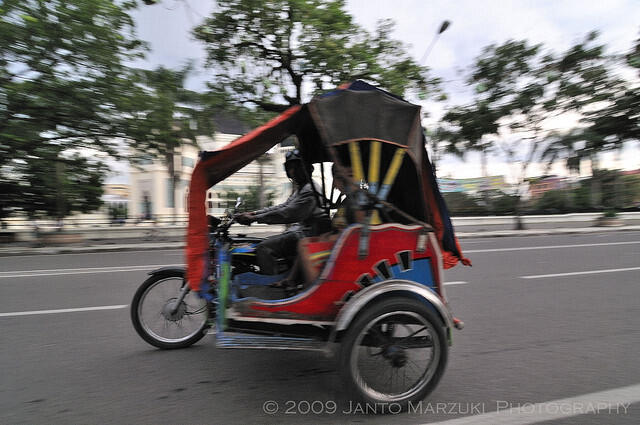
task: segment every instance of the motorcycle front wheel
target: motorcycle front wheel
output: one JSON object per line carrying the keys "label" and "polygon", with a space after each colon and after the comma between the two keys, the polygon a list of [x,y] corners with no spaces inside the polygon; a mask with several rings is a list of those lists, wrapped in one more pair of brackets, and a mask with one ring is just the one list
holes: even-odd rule
{"label": "motorcycle front wheel", "polygon": [[181,303],[177,304],[181,291],[186,284],[183,271],[172,271],[152,276],[137,289],[131,304],[131,317],[134,328],[143,340],[156,347],[163,349],[171,349],[184,348],[190,346],[203,338],[209,325],[208,321],[209,309],[206,301],[189,290]]}

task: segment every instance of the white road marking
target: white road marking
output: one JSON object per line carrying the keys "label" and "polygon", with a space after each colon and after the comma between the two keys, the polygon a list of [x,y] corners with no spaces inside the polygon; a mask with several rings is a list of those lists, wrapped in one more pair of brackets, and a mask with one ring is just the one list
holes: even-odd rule
{"label": "white road marking", "polygon": [[573,248],[587,247],[606,246],[621,245],[640,244],[640,241],[625,241],[623,242],[595,243],[587,244],[562,245],[544,246],[521,247],[488,249],[466,250],[462,249],[465,254],[470,253],[501,252],[530,250],[552,249]]}
{"label": "white road marking", "polygon": [[533,279],[555,277],[559,277],[570,276],[591,274],[620,272],[627,271],[640,270],[640,267],[629,267],[631,268],[608,269],[598,270],[584,271],[576,272],[560,273],[554,274],[536,275],[520,276],[520,278],[527,279]]}
{"label": "white road marking", "polygon": [[16,271],[0,272],[0,279],[5,278],[30,277],[52,276],[59,275],[91,274],[98,273],[107,273],[126,272],[146,270],[151,270],[162,267],[181,267],[185,264],[162,264],[160,265],[121,266],[115,267],[87,268],[65,269],[56,269],[26,270]]}
{"label": "white road marking", "polygon": [[444,285],[461,285],[468,284],[468,282],[464,281],[453,281],[451,282],[445,282]]}
{"label": "white road marking", "polygon": [[113,305],[109,306],[98,306],[94,307],[74,308],[67,309],[47,310],[30,311],[14,312],[0,313],[0,317],[10,317],[32,315],[57,314],[61,313],[80,312],[88,311],[107,310],[111,310],[127,308],[129,305]]}
{"label": "white road marking", "polygon": [[[429,425],[523,425],[556,420],[587,414],[614,414],[625,415],[629,406],[634,403],[640,402],[640,384],[618,388],[535,404],[531,403],[511,404],[507,402],[496,401],[496,411],[438,422],[434,422]],[[607,422],[604,416],[602,423]]]}
{"label": "white road marking", "polygon": [[[157,253],[167,251],[174,251],[178,250],[183,251],[183,248],[164,248],[160,249],[132,250],[112,251],[104,249],[100,251],[92,252],[64,253],[39,253],[19,255],[11,255],[4,258],[22,258],[27,257],[40,256],[44,255],[48,257],[61,256],[97,255],[127,254],[132,253]],[[178,255],[176,254],[170,254],[173,255]]]}

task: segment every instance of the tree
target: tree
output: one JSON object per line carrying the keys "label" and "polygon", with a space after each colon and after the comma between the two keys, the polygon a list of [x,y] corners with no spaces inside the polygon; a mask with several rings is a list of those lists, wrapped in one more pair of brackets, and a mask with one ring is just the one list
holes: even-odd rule
{"label": "tree", "polygon": [[[463,153],[468,150],[477,150],[481,152],[483,160],[483,173],[486,174],[486,154],[489,149],[500,149],[510,163],[518,166],[517,177],[518,182],[515,194],[519,199],[527,169],[535,157],[538,146],[535,142],[540,136],[542,129],[541,124],[545,117],[546,95],[545,82],[540,71],[544,66],[545,59],[539,56],[540,45],[530,45],[525,41],[515,41],[511,40],[501,45],[491,45],[483,49],[482,54],[477,57],[472,67],[467,83],[475,88],[475,99],[470,105],[454,108],[443,117],[453,129],[449,144],[449,151]],[[520,218],[520,206],[516,205],[516,228],[523,228]]]}
{"label": "tree", "polygon": [[[598,32],[590,32],[585,39],[551,62],[547,71],[557,88],[554,98],[548,103],[560,113],[569,112],[578,113],[581,117],[579,126],[563,133],[553,132],[547,140],[551,142],[544,153],[543,158],[549,162],[561,157],[566,158],[569,169],[579,169],[580,160],[587,159],[592,160],[592,168],[597,168],[597,157],[600,152],[620,148],[625,141],[633,136],[634,131],[628,103],[630,102],[627,82],[615,76],[612,67],[620,61],[605,54],[605,46],[597,43]],[[635,127],[639,126],[636,118]]]}
{"label": "tree", "polygon": [[175,199],[176,183],[180,176],[179,169],[176,169],[176,154],[181,146],[186,143],[197,145],[196,136],[201,135],[212,135],[213,131],[210,106],[211,98],[185,88],[184,83],[191,69],[189,65],[180,70],[172,70],[161,67],[154,70],[140,70],[137,74],[139,83],[143,89],[142,93],[138,95],[139,111],[136,116],[129,120],[128,134],[135,139],[135,149],[140,153],[150,154],[161,158],[166,166],[171,185],[170,195],[174,197],[170,201],[174,208],[174,216],[178,215]]}
{"label": "tree", "polygon": [[[640,98],[640,85],[638,79],[634,82],[619,80],[610,92],[612,96],[607,98],[611,101],[608,107],[589,115],[590,130],[602,136],[604,141],[612,148],[617,149],[626,142],[632,140],[640,141]],[[640,37],[633,48],[624,58],[623,64],[637,70],[638,77],[640,77]]]}
{"label": "tree", "polygon": [[[570,169],[578,168],[581,158],[588,154],[594,165],[600,151],[619,146],[615,138],[605,136],[595,123],[609,121],[599,120],[608,105],[615,105],[622,82],[611,71],[610,58],[606,56],[604,46],[597,44],[597,33],[593,32],[561,54],[543,51],[543,45],[530,45],[525,41],[509,41],[501,45],[487,46],[471,67],[468,83],[475,91],[474,101],[466,106],[454,108],[445,115],[445,121],[453,129],[449,142],[451,151],[479,150],[485,153],[489,148],[501,151],[508,161],[516,167],[516,195],[521,197],[529,165],[538,160],[546,161],[550,166],[556,159],[565,158]],[[584,124],[567,134],[554,134],[549,119],[569,112],[583,116]],[[519,217],[520,203],[516,209],[516,228],[523,228]]]}
{"label": "tree", "polygon": [[[133,22],[127,12],[136,5],[134,1],[88,0],[65,1],[61,0],[6,0],[0,4],[0,185],[11,194],[0,199],[0,214],[5,215],[17,207],[26,207],[31,214],[36,212],[23,201],[34,195],[43,197],[40,201],[33,199],[40,213],[61,216],[64,212],[96,208],[100,205],[94,196],[79,196],[80,204],[70,198],[74,193],[59,189],[70,181],[83,182],[82,186],[99,184],[101,180],[91,173],[101,168],[75,155],[85,147],[117,155],[122,148],[114,137],[126,135],[126,114],[133,108],[129,95],[133,88],[125,62],[142,55],[144,46],[133,34]],[[82,174],[86,169],[92,177],[86,181]],[[53,202],[50,196],[67,196]],[[83,161],[87,168],[75,166]]]}
{"label": "tree", "polygon": [[345,0],[277,0],[266,2],[255,0],[222,0],[217,2],[217,9],[203,24],[194,29],[195,37],[207,44],[208,62],[216,72],[213,84],[217,89],[226,90],[235,102],[257,106],[265,111],[280,112],[292,105],[301,104],[311,94],[359,78],[367,80],[398,95],[402,95],[410,89],[424,93],[432,91],[436,81],[428,77],[426,68],[419,65],[410,57],[403,44],[390,38],[394,25],[389,21],[380,21],[373,35],[358,26],[344,9]]}
{"label": "tree", "polygon": [[101,196],[103,192],[102,185],[104,181],[106,166],[99,162],[92,161],[78,154],[69,156],[63,155],[56,157],[54,170],[49,169],[53,161],[44,154],[26,159],[24,173],[26,177],[19,198],[21,210],[27,213],[32,218],[44,212],[61,219],[72,212],[88,213],[102,205]]}
{"label": "tree", "polygon": [[[595,207],[601,205],[602,184],[598,158],[601,152],[620,149],[629,140],[640,140],[640,117],[637,112],[640,107],[640,98],[637,85],[616,76],[612,69],[616,65],[624,65],[618,57],[605,55],[605,46],[597,43],[597,32],[591,32],[582,42],[577,44],[555,60],[550,70],[556,77],[558,89],[553,100],[554,107],[562,112],[577,112],[581,117],[579,125],[567,132],[554,132],[546,139],[549,143],[541,157],[550,164],[558,158],[564,158],[568,169],[580,171],[580,162],[584,159],[590,160],[593,177],[591,181],[591,206]],[[625,57],[628,66],[634,66],[634,51]]]}

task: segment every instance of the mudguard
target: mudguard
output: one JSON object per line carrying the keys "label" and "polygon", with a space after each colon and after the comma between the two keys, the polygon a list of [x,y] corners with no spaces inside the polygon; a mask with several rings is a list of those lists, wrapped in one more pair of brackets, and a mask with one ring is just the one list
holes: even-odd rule
{"label": "mudguard", "polygon": [[178,272],[184,274],[182,275],[186,275],[186,268],[184,267],[171,266],[169,267],[162,267],[148,272],[148,275],[150,275],[154,276],[159,275],[170,274]]}
{"label": "mudguard", "polygon": [[449,309],[435,292],[425,286],[415,282],[404,280],[389,280],[377,283],[358,292],[346,303],[340,311],[336,319],[336,324],[329,341],[334,342],[338,332],[346,330],[357,314],[373,302],[383,298],[396,295],[416,298],[428,305],[441,318],[443,325],[446,329],[447,335],[454,326],[453,318]]}

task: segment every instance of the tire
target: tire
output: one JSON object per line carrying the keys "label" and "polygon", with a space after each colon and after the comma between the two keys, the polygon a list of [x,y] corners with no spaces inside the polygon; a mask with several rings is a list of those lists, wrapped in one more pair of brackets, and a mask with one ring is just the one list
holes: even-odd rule
{"label": "tire", "polygon": [[136,331],[147,343],[162,349],[173,349],[189,347],[204,337],[209,326],[208,322],[209,310],[206,300],[189,291],[176,311],[172,313],[170,303],[178,298],[181,288],[186,284],[183,271],[171,271],[151,276],[137,290],[132,301],[130,313],[133,325]]}
{"label": "tire", "polygon": [[414,299],[403,297],[393,297],[366,307],[355,319],[347,330],[342,342],[339,358],[339,368],[350,395],[366,403],[381,403],[388,406],[394,404],[393,409],[406,409],[409,403],[423,400],[437,385],[445,370],[448,354],[448,347],[442,322],[428,306]]}

